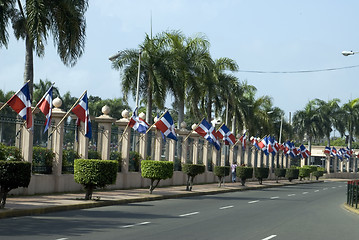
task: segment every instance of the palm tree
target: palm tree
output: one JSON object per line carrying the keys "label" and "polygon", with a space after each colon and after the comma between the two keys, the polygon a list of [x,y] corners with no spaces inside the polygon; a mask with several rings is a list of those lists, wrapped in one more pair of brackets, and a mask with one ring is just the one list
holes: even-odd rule
{"label": "palm tree", "polygon": [[[52,85],[52,83],[48,80],[43,81],[41,78],[38,84],[35,83],[34,85],[33,100],[33,105],[37,104],[41,99],[47,91]],[[59,92],[57,87],[53,87],[53,99],[54,99],[59,96]]]}
{"label": "palm tree", "polygon": [[357,99],[352,100],[347,103],[343,105],[342,109],[344,110],[344,117],[346,125],[345,124],[345,129],[349,134],[348,144],[348,148],[352,149],[352,143],[354,134],[355,135],[359,135],[359,98],[355,98]]}
{"label": "palm tree", "polygon": [[340,100],[338,99],[333,99],[326,102],[322,100],[318,99],[314,99],[313,102],[317,107],[319,116],[321,118],[322,126],[325,136],[327,139],[327,146],[330,146],[330,134],[332,131],[334,127],[341,133],[344,134],[345,128],[342,120],[341,120],[343,116],[343,111],[340,107],[339,104]]}
{"label": "palm tree", "polygon": [[[168,82],[168,88],[175,98],[175,104],[178,108],[178,128],[180,127],[180,123],[184,120],[184,112],[185,104],[187,101],[187,108],[192,110],[197,115],[198,113],[197,104],[199,100],[199,93],[202,91],[200,85],[201,77],[210,64],[212,64],[212,60],[209,53],[209,43],[205,36],[197,36],[193,38],[187,37],[179,31],[166,32],[167,46],[170,52],[170,60],[169,62],[171,70],[171,77]],[[186,98],[191,98],[191,100],[186,100]]]}
{"label": "palm tree", "polygon": [[308,142],[308,150],[311,151],[311,145],[313,138],[317,138],[325,136],[325,132],[323,126],[323,122],[317,106],[316,105],[314,100],[312,100],[305,106],[304,110],[297,111],[294,113],[293,120],[293,126],[296,131],[296,132],[300,138],[302,138],[306,135]]}
{"label": "palm tree", "polygon": [[[153,38],[146,34],[145,40],[139,47],[142,53],[141,56],[140,79],[140,90],[139,88],[140,95],[142,95],[147,106],[146,122],[151,123],[152,121],[152,105],[155,104],[158,108],[163,109],[166,95],[167,80],[169,79],[168,58],[168,53],[164,46],[164,38],[163,34],[159,34]],[[113,68],[118,69],[123,71],[122,78],[122,87],[125,94],[125,101],[129,92],[132,92],[134,97],[136,94],[138,63],[138,49],[126,49],[119,54],[116,58],[112,60],[113,64]]]}
{"label": "palm tree", "polygon": [[25,40],[25,62],[24,81],[29,81],[31,97],[32,96],[33,76],[33,53],[42,58],[45,53],[45,45],[50,32],[53,37],[53,41],[57,47],[57,51],[62,61],[65,65],[72,66],[76,64],[78,58],[83,54],[85,42],[85,33],[86,23],[84,15],[88,6],[88,0],[61,0],[57,1],[47,0],[37,1],[27,0],[23,1],[7,0],[2,0],[0,6],[0,47],[3,45],[7,46],[8,34],[6,30],[9,20],[11,19],[14,32],[16,38]]}

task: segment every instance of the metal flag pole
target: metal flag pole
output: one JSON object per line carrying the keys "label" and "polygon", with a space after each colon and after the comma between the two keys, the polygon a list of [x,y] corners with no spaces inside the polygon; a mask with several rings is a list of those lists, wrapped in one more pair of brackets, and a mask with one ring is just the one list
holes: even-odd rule
{"label": "metal flag pole", "polygon": [[41,102],[46,96],[51,88],[52,87],[54,86],[55,82],[54,82],[46,92],[40,100],[33,109],[32,112],[33,114],[34,112],[38,107],[38,106]]}

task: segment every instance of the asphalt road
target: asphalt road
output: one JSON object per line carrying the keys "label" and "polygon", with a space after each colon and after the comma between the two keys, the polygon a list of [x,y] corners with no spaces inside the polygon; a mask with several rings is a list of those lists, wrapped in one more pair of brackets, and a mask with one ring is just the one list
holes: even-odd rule
{"label": "asphalt road", "polygon": [[346,182],[325,182],[324,183],[297,185],[260,190],[256,190],[178,199],[165,200],[72,211],[54,213],[37,216],[4,219],[0,219],[0,240],[14,240],[27,239],[46,240],[135,239],[179,239],[229,239],[260,240],[319,239],[352,240],[359,239],[359,216],[345,210],[342,206],[346,199]]}

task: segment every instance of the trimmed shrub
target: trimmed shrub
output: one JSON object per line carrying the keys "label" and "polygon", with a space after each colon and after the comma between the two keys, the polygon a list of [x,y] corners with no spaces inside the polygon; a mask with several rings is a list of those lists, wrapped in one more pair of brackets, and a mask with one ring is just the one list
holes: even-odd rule
{"label": "trimmed shrub", "polygon": [[246,179],[252,178],[253,176],[253,168],[251,167],[240,166],[236,168],[236,176],[241,179],[241,182],[242,186],[245,186]]}
{"label": "trimmed shrub", "polygon": [[5,207],[7,195],[10,190],[15,189],[19,187],[28,187],[31,177],[31,165],[29,162],[15,161],[0,161],[0,207],[1,209]]}
{"label": "trimmed shrub", "polygon": [[[144,160],[142,160],[141,163],[141,174],[143,178],[149,178],[151,181],[149,192],[151,195],[153,191],[157,186],[162,179],[164,180],[173,176],[173,162],[165,161]],[[154,182],[157,181],[156,183]]]}
{"label": "trimmed shrub", "polygon": [[187,184],[186,189],[187,191],[191,191],[192,189],[193,183],[195,176],[196,176],[205,172],[205,165],[201,164],[183,164],[182,166],[182,170],[186,175],[187,173]]}
{"label": "trimmed shrub", "polygon": [[260,167],[258,168],[254,168],[254,174],[257,179],[258,179],[260,185],[261,184],[262,184],[263,179],[268,178],[269,172],[269,168],[264,167]]}
{"label": "trimmed shrub", "polygon": [[33,156],[32,167],[33,173],[50,174],[52,173],[52,168],[53,160],[55,155],[52,151],[52,150],[42,147],[33,147]]}
{"label": "trimmed shrub", "polygon": [[298,179],[299,175],[299,169],[295,168],[289,168],[287,170],[286,168],[286,173],[285,177],[289,180],[290,183],[293,179]]}
{"label": "trimmed shrub", "polygon": [[278,184],[278,178],[282,178],[285,177],[286,173],[286,169],[284,168],[275,168],[274,171],[276,177],[277,177],[276,181]]}
{"label": "trimmed shrub", "polygon": [[310,173],[312,173],[316,171],[317,171],[318,167],[313,165],[308,165],[310,166],[305,166],[305,167],[310,169]]}
{"label": "trimmed shrub", "polygon": [[308,178],[310,177],[311,169],[305,166],[301,167],[299,169],[299,176],[301,182],[304,178]]}
{"label": "trimmed shrub", "polygon": [[319,180],[319,177],[322,177],[324,175],[325,169],[321,167],[317,167],[317,171],[315,171],[311,174],[316,177],[316,180]]}
{"label": "trimmed shrub", "polygon": [[228,166],[214,166],[214,173],[216,177],[217,175],[219,183],[219,187],[221,187],[222,180],[226,177],[224,176],[228,176],[230,172],[230,167]]}
{"label": "trimmed shrub", "polygon": [[102,188],[109,184],[114,184],[117,176],[118,162],[114,160],[108,160],[86,159],[75,159],[74,164],[74,178],[76,182],[83,185],[86,192],[85,199],[88,200],[92,198],[92,194],[94,189],[98,188]]}

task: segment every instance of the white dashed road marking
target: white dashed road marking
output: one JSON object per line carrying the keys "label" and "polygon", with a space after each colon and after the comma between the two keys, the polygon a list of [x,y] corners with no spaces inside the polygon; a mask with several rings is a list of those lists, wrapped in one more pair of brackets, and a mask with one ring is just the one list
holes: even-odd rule
{"label": "white dashed road marking", "polygon": [[182,217],[194,215],[198,214],[200,212],[194,212],[190,213],[179,215],[179,217]]}
{"label": "white dashed road marking", "polygon": [[272,235],[270,236],[269,236],[261,240],[269,240],[277,236],[278,235]]}
{"label": "white dashed road marking", "polygon": [[315,190],[314,192],[319,192],[319,190]]}
{"label": "white dashed road marking", "polygon": [[308,192],[304,192],[301,194],[308,194]]}
{"label": "white dashed road marking", "polygon": [[297,195],[295,194],[288,194],[289,197]]}
{"label": "white dashed road marking", "polygon": [[142,222],[140,223],[129,225],[122,226],[122,228],[128,228],[137,226],[150,224],[152,222]]}
{"label": "white dashed road marking", "polygon": [[280,197],[278,196],[274,196],[276,197],[272,197],[269,199],[278,199]]}
{"label": "white dashed road marking", "polygon": [[231,208],[235,207],[231,205],[232,206],[227,206],[219,208],[221,210]]}
{"label": "white dashed road marking", "polygon": [[248,202],[250,204],[259,202],[259,200],[256,200]]}

